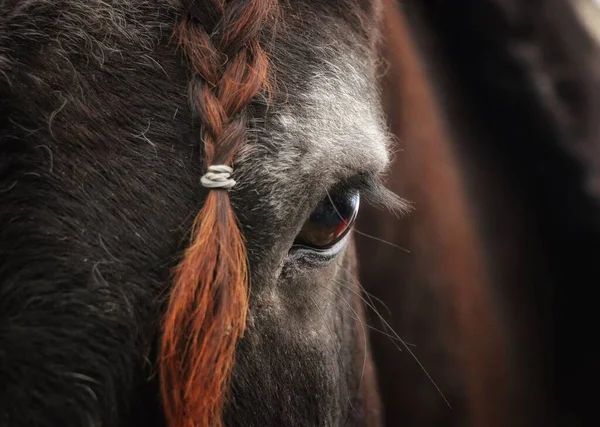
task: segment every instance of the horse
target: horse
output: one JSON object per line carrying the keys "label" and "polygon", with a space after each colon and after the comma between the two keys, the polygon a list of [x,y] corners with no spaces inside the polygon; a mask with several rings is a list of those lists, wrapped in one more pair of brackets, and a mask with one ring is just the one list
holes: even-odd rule
{"label": "horse", "polygon": [[[538,10],[514,1],[408,2],[401,7],[372,0],[310,1],[238,0],[2,0],[0,12],[0,426],[238,426],[521,425],[550,425],[594,413],[571,390],[586,384],[587,365],[570,378],[576,353],[563,349],[563,342],[588,313],[567,285],[597,276],[597,143],[595,49],[566,0]],[[391,189],[413,201],[413,214],[398,222],[363,204],[355,233],[351,232],[361,200],[406,213],[407,205],[381,184],[390,164]],[[370,294],[382,299],[396,314],[391,325],[400,335],[381,334],[376,320],[368,324],[365,305],[377,316]],[[383,106],[378,95],[381,40],[390,70],[384,75]],[[402,149],[391,164],[387,117]],[[369,233],[392,241],[393,247],[367,237]]]}
{"label": "horse", "polygon": [[392,190],[413,202],[413,213],[400,220],[368,206],[362,209],[356,227],[361,283],[370,296],[371,338],[386,426],[550,426],[597,425],[593,388],[596,383],[598,353],[592,339],[595,301],[584,296],[600,274],[597,261],[600,251],[600,119],[600,63],[599,40],[573,1],[527,2],[489,0],[456,2],[388,2],[385,24],[387,71],[382,84],[386,114],[399,147],[387,179]]}
{"label": "horse", "polygon": [[0,3],[0,387],[0,424],[4,426],[253,426],[370,426],[379,424],[378,396],[357,280],[352,227],[360,201],[402,210],[406,205],[380,182],[389,161],[389,141],[379,100],[376,70],[382,4],[368,0],[313,1],[237,0],[5,0]]}

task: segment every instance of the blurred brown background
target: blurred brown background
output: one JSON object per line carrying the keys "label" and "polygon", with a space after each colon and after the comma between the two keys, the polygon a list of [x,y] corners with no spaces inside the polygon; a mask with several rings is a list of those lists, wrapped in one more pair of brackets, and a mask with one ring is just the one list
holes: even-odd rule
{"label": "blurred brown background", "polygon": [[[520,1],[516,0],[408,0],[386,4],[382,91],[390,125],[397,140],[397,151],[388,182],[393,191],[413,203],[414,211],[399,220],[384,211],[367,207],[362,212],[356,229],[370,236],[357,235],[363,288],[377,310],[369,310],[373,326],[388,333],[371,332],[387,426],[577,426],[600,425],[596,411],[598,368],[595,289],[600,281],[600,8],[591,0]],[[391,338],[379,315],[399,334]]]}

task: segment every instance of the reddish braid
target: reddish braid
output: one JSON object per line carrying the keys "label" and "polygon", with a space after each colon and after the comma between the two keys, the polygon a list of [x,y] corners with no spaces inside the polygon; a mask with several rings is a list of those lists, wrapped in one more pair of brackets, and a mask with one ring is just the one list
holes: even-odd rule
{"label": "reddish braid", "polygon": [[[160,373],[163,404],[169,427],[192,427],[221,426],[223,409],[235,356],[235,348],[244,331],[248,304],[248,276],[246,248],[226,190],[210,190],[204,205],[193,224],[192,241],[176,271],[174,284],[164,320],[160,354]],[[175,34],[180,47],[190,64],[192,73],[189,91],[192,112],[201,120],[206,165],[231,165],[238,150],[245,143],[248,118],[247,107],[257,94],[268,87],[269,60],[258,39],[277,8],[277,0],[182,0],[186,13]]]}

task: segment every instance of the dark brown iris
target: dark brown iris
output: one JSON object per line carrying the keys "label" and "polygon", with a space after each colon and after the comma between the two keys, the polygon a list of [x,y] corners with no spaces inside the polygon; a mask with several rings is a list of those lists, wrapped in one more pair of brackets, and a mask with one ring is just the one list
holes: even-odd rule
{"label": "dark brown iris", "polygon": [[351,228],[356,218],[358,212],[360,199],[359,192],[355,190],[344,190],[328,194],[313,212],[302,228],[295,241],[295,245],[307,247],[318,250],[325,250],[330,248],[342,239]]}

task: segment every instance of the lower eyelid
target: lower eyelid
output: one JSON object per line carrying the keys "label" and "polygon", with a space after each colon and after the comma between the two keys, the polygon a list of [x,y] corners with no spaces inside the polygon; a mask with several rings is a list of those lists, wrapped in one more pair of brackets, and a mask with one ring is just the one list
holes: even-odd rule
{"label": "lower eyelid", "polygon": [[286,257],[285,262],[304,262],[312,264],[320,264],[327,263],[335,258],[346,247],[351,234],[349,231],[342,239],[330,248],[321,251],[302,246],[293,246]]}

